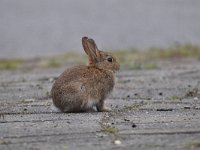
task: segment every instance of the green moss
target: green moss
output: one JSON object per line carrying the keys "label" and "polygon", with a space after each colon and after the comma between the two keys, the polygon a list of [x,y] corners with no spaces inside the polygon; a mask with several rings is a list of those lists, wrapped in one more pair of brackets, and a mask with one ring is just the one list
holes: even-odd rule
{"label": "green moss", "polygon": [[28,103],[33,103],[34,101],[34,99],[24,99],[19,102],[25,104]]}
{"label": "green moss", "polygon": [[200,141],[195,141],[190,143],[189,143],[185,145],[185,147],[190,148],[200,148]]}
{"label": "green moss", "polygon": [[146,63],[143,65],[143,69],[151,70],[154,69],[160,69],[158,65],[159,64],[153,63]]}
{"label": "green moss", "polygon": [[159,69],[158,62],[157,63],[158,60],[167,59],[182,58],[195,57],[199,57],[200,55],[200,46],[196,46],[188,44],[186,45],[176,45],[172,47],[168,48],[151,48],[144,50],[131,49],[125,50],[119,50],[113,51],[113,53],[116,57],[119,62],[120,62],[121,66],[121,68],[123,68],[135,70],[140,70],[144,69],[146,70],[155,69]]}
{"label": "green moss", "polygon": [[85,64],[87,60],[86,54],[85,56],[83,53],[83,55],[73,52],[68,52],[66,53],[62,54],[64,55],[59,55],[55,56],[52,58],[48,58],[46,59],[48,62],[48,66],[46,67],[57,67],[64,66],[68,64]]}
{"label": "green moss", "polygon": [[68,51],[70,52],[63,53],[65,54],[61,56],[64,56],[64,58],[69,58],[80,57],[82,55],[76,52]]}
{"label": "green moss", "polygon": [[69,61],[77,63],[77,62],[81,62],[86,61],[86,57],[87,58],[85,53],[80,54],[75,52],[67,52],[63,55],[62,59],[65,61]]}
{"label": "green moss", "polygon": [[[117,50],[111,52],[115,55],[121,66],[121,68],[134,69],[132,70],[151,69],[159,69],[158,63],[157,60],[165,59],[178,58],[196,57],[200,57],[200,46],[190,45],[191,44],[188,44],[184,45],[176,45],[169,48],[151,48],[144,50],[133,49]],[[20,69],[31,69],[37,67],[39,68],[58,67],[69,65],[80,64],[86,64],[87,60],[87,55],[83,52],[80,53],[71,51],[73,52],[67,52],[61,55],[56,55],[52,57],[45,57],[37,59],[32,59],[28,60],[24,59],[1,59],[0,62],[0,70],[5,69],[3,70]]]}
{"label": "green moss", "polygon": [[60,63],[59,59],[53,58],[51,58],[48,60],[47,67],[60,67],[61,65],[61,61]]}
{"label": "green moss", "polygon": [[159,69],[159,66],[155,63],[147,62],[143,62],[139,61],[141,62],[135,62],[127,64],[129,63],[125,64],[123,64],[124,68],[130,69],[133,70],[145,70],[143,69],[148,70]]}
{"label": "green moss", "polygon": [[11,143],[10,141],[0,140],[0,145],[7,145]]}
{"label": "green moss", "polygon": [[171,95],[170,100],[174,100],[174,101],[178,100],[182,100],[184,98],[180,96],[172,96]]}
{"label": "green moss", "polygon": [[66,150],[68,149],[64,146],[62,146],[62,150]]}
{"label": "green moss", "polygon": [[189,57],[196,57],[200,56],[200,47],[198,46],[193,45],[189,44],[185,44],[187,45],[176,45],[172,47],[163,49],[161,48],[151,48],[148,53],[150,57],[157,58],[172,58]]}
{"label": "green moss", "polygon": [[107,133],[114,134],[118,133],[119,130],[117,128],[113,127],[103,127],[101,131]]}
{"label": "green moss", "polygon": [[[64,145],[63,147],[62,145],[61,150],[67,150],[67,149]],[[57,146],[56,148],[55,146],[54,150],[58,150]]]}
{"label": "green moss", "polygon": [[23,60],[19,59],[4,59],[0,60],[0,70],[7,70],[18,69],[23,62]]}
{"label": "green moss", "polygon": [[145,144],[144,146],[148,148],[154,148],[158,147],[163,148],[161,147],[166,147],[166,145],[153,144]]}

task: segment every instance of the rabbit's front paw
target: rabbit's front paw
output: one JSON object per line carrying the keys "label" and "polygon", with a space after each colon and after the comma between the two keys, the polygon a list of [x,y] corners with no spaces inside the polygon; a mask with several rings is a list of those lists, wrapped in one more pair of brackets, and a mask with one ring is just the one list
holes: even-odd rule
{"label": "rabbit's front paw", "polygon": [[110,112],[112,110],[110,108],[105,106],[103,101],[101,104],[100,102],[97,106],[97,111],[102,112]]}
{"label": "rabbit's front paw", "polygon": [[111,108],[107,107],[105,107],[100,111],[105,112],[110,112],[111,110]]}

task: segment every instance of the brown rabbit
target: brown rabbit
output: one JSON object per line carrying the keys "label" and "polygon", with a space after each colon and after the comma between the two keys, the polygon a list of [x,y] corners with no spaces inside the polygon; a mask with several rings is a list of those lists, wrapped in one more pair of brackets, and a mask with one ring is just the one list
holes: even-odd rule
{"label": "brown rabbit", "polygon": [[55,82],[52,88],[51,92],[53,100],[54,105],[58,108],[63,112],[77,112],[94,111],[94,107],[96,107],[97,111],[109,111],[109,108],[105,107],[104,102],[105,98],[112,92],[115,82],[115,78],[114,73],[119,70],[120,66],[115,57],[113,57],[110,53],[104,52],[99,50],[96,45],[94,40],[87,37],[82,37],[82,44],[85,52],[88,56],[89,60],[89,65],[82,65],[73,67],[66,70],[61,74]]}

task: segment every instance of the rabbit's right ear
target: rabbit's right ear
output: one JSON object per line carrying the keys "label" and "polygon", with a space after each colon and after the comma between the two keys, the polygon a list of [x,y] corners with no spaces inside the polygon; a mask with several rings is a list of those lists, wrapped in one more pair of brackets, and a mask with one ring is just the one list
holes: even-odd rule
{"label": "rabbit's right ear", "polygon": [[95,64],[97,62],[96,49],[96,43],[95,45],[91,43],[91,39],[88,39],[88,37],[84,37],[83,36],[82,41],[83,48],[85,52],[89,57],[89,64]]}

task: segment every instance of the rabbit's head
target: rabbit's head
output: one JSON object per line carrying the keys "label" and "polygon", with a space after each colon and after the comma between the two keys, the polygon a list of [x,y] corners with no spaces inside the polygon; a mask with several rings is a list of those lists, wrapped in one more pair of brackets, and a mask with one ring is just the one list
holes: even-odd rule
{"label": "rabbit's head", "polygon": [[103,69],[108,70],[114,72],[118,71],[120,68],[120,66],[115,57],[111,54],[110,53],[99,50],[94,40],[87,37],[83,37],[82,40],[82,42],[83,48],[85,52],[88,56],[89,62],[89,66],[94,66],[100,69]]}

